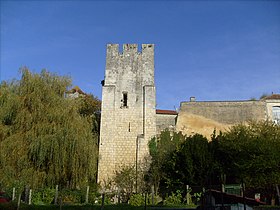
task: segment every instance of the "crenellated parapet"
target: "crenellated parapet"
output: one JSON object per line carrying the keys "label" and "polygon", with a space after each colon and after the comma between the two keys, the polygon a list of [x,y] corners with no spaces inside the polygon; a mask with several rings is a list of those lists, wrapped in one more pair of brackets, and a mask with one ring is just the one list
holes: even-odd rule
{"label": "crenellated parapet", "polygon": [[124,44],[121,46],[118,44],[107,44],[106,68],[105,79],[105,85],[113,85],[117,83],[118,77],[115,75],[134,74],[130,77],[139,78],[144,78],[143,85],[154,85],[154,44],[142,44],[141,46],[136,44]]}
{"label": "crenellated parapet", "polygon": [[116,56],[128,54],[144,54],[148,53],[150,56],[150,53],[154,53],[154,44],[141,44],[141,46],[137,44],[123,44],[121,49],[119,44],[107,44],[107,56]]}
{"label": "crenellated parapet", "polygon": [[155,108],[156,104],[154,80],[154,44],[142,44],[141,46],[136,44],[125,44],[121,46],[118,44],[108,44],[107,49],[105,77],[103,84],[102,91],[101,126],[99,152],[98,181],[102,184],[114,176],[115,172],[119,170],[126,165],[133,165],[137,167],[141,163],[148,154],[148,142],[152,137],[156,135],[156,113]]}

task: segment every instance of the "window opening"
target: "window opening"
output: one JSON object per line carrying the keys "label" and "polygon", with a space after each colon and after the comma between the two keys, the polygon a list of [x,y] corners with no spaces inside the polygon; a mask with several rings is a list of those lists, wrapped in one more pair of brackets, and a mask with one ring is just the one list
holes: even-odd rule
{"label": "window opening", "polygon": [[138,46],[137,50],[138,54],[141,54],[142,50],[142,45],[138,45]]}
{"label": "window opening", "polygon": [[123,54],[123,45],[119,45],[119,49],[117,50],[119,50],[119,54]]}
{"label": "window opening", "polygon": [[272,109],[273,122],[277,124],[280,124],[280,106],[273,106]]}
{"label": "window opening", "polygon": [[124,92],[123,95],[123,107],[127,107],[127,102],[128,96],[126,92]]}

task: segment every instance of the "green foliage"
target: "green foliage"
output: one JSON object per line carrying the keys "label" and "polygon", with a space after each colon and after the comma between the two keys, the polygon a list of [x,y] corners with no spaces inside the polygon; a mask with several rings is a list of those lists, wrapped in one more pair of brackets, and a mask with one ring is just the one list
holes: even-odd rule
{"label": "green foliage", "polygon": [[96,97],[91,94],[87,94],[89,95],[83,95],[83,96],[79,98],[80,104],[79,108],[79,112],[82,116],[87,117],[91,120],[92,124],[92,130],[93,134],[98,134],[100,129],[100,124],[101,116],[100,111],[101,113],[101,101]]}
{"label": "green foliage", "polygon": [[[184,178],[184,185],[190,184],[191,185],[197,185],[202,186],[207,184],[207,179],[211,172],[213,167],[213,162],[210,151],[209,145],[207,139],[201,135],[195,133],[195,135],[187,137],[185,141],[181,146],[179,150],[175,155],[176,159],[175,165],[177,166],[177,171],[181,166],[184,170],[184,174],[181,174],[181,177]],[[179,160],[185,160],[183,163]]]}
{"label": "green foliage", "polygon": [[80,203],[84,203],[82,197],[83,199],[83,196],[82,191],[78,190],[73,190],[65,189],[61,191],[60,190],[60,195],[62,199],[62,202],[68,204]]}
{"label": "green foliage", "polygon": [[[208,142],[206,138],[198,134],[192,136],[182,137],[178,138],[179,134],[174,133],[173,136],[165,130],[158,139],[152,139],[149,144],[150,152],[152,159],[151,167],[148,174],[149,180],[155,187],[158,183],[158,189],[161,195],[169,194],[177,190],[181,191],[182,195],[186,195],[186,185],[192,185],[204,187],[215,185],[219,185],[228,180],[231,184],[244,182],[247,188],[251,188],[258,189],[258,192],[273,192],[276,184],[280,184],[280,126],[270,122],[251,122],[245,125],[241,124],[234,126],[227,132],[216,135],[215,130],[212,136],[212,141]],[[173,140],[176,135],[178,140],[173,142]],[[226,175],[227,180],[223,179],[223,174]]]}
{"label": "green foliage", "polygon": [[280,183],[280,172],[279,168],[280,164],[280,126],[269,122],[251,122],[247,125],[238,125],[233,127],[227,132],[216,137],[213,141],[216,146],[216,158],[220,164],[225,174],[235,177],[236,181],[240,183],[241,179],[245,182],[247,187],[261,187],[266,188]]}
{"label": "green foliage", "polygon": [[1,178],[0,185],[10,188],[16,184],[21,186],[28,185],[34,189],[59,184],[73,188],[84,185],[95,180],[97,155],[98,134],[94,128],[93,124],[96,123],[96,119],[88,115],[89,112],[80,110],[86,110],[83,100],[76,100],[65,98],[64,94],[71,84],[70,78],[58,76],[44,70],[39,74],[30,72],[27,68],[21,69],[22,76],[19,81],[6,82],[2,82],[0,86],[0,169]]}
{"label": "green foliage", "polygon": [[[89,196],[88,201],[90,204],[101,205],[102,203],[102,194],[100,194],[100,193],[96,191],[93,191],[89,193]],[[105,195],[104,204],[107,205],[112,204],[111,199],[115,194],[111,193],[110,194],[106,193]]]}
{"label": "green foliage", "polygon": [[130,196],[129,203],[130,205],[135,206],[144,206],[145,204],[145,196],[144,196],[141,194],[132,194],[134,195]]}
{"label": "green foliage", "polygon": [[193,202],[196,204],[198,204],[200,201],[202,196],[202,192],[198,192],[200,193],[194,193],[194,195],[193,196],[195,201]]}
{"label": "green foliage", "polygon": [[89,192],[88,203],[93,204],[97,204],[98,202],[98,197],[100,197],[100,194],[96,192]]}
{"label": "green foliage", "polygon": [[[21,204],[20,207],[21,210],[39,210],[37,209],[44,210],[59,210],[61,209],[59,205],[33,205]],[[104,206],[104,210],[143,210],[143,209],[142,205],[141,207],[133,206],[125,204],[121,204],[117,205],[106,205]],[[66,205],[61,208],[64,210],[100,210],[100,205]],[[0,209],[10,210],[16,210],[17,208],[17,203],[15,202],[12,203],[0,204]]]}
{"label": "green foliage", "polygon": [[[172,135],[167,131],[163,132],[158,141],[157,148],[158,153],[156,155],[152,155],[152,162],[149,176],[152,176],[153,180],[159,180],[159,190],[162,195],[173,192],[176,189],[178,189],[186,195],[186,185],[197,185],[201,186],[207,184],[208,178],[211,174],[215,167],[213,159],[211,155],[211,149],[206,138],[201,135],[197,134],[193,136],[185,137],[179,133],[175,133]],[[150,152],[151,150],[151,145],[154,140],[150,141]],[[160,141],[163,139],[163,142]]]}
{"label": "green foliage", "polygon": [[122,202],[127,202],[129,198],[136,189],[136,170],[134,165],[130,166],[126,166],[122,167],[119,171],[116,171],[116,174],[113,180],[117,187],[120,194],[121,194]]}
{"label": "green foliage", "polygon": [[48,188],[44,188],[44,189],[34,191],[32,194],[32,203],[36,205],[49,204],[51,204],[53,201],[55,197],[55,189]]}
{"label": "green foliage", "polygon": [[128,202],[133,193],[137,192],[138,193],[144,193],[147,189],[147,184],[145,181],[145,173],[144,175],[145,167],[144,169],[145,163],[144,165],[143,163],[138,165],[138,170],[136,176],[136,167],[133,165],[123,166],[120,170],[116,172],[114,179],[112,180],[113,186],[116,190],[116,187],[118,192],[115,192],[120,195],[121,201],[121,202],[126,203]]}
{"label": "green foliage", "polygon": [[162,131],[159,137],[151,139],[149,143],[149,148],[150,154],[152,158],[152,162],[150,166],[150,168],[147,174],[148,180],[149,184],[155,186],[155,192],[157,192],[159,187],[160,181],[161,183],[163,178],[162,169],[162,165],[170,160],[170,156],[171,156],[173,152],[177,150],[184,139],[184,136],[180,133],[171,133],[170,131],[166,130]]}
{"label": "green foliage", "polygon": [[[145,204],[145,193],[140,194],[139,192],[138,194],[134,194],[130,196],[129,203],[130,205],[135,206],[144,206]],[[152,203],[152,195],[150,194],[146,194],[146,205],[156,205],[158,204],[160,200],[159,196],[154,195],[154,203]]]}
{"label": "green foliage", "polygon": [[[113,196],[113,194],[106,194],[104,200],[104,204],[106,205],[108,205],[112,204],[111,199]],[[99,196],[97,202],[98,200],[97,204],[101,205],[102,203],[102,196]]]}
{"label": "green foliage", "polygon": [[178,190],[177,189],[176,193],[174,193],[172,192],[170,196],[167,197],[164,201],[164,205],[171,206],[177,206],[182,205],[182,202],[183,198],[180,191]]}

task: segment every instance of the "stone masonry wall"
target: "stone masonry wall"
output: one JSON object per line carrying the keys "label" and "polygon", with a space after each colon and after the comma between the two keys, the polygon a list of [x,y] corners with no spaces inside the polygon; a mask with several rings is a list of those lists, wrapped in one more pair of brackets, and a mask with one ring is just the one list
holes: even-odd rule
{"label": "stone masonry wall", "polygon": [[266,106],[265,102],[261,101],[225,101],[215,102],[209,101],[211,102],[183,102],[181,103],[179,115],[180,115],[180,112],[185,112],[202,116],[216,121],[220,123],[232,124],[237,123],[244,122],[250,120],[257,120],[266,119]]}
{"label": "stone masonry wall", "polygon": [[165,114],[156,114],[156,122],[157,130],[157,134],[160,134],[160,132],[166,129],[168,129],[172,131],[173,130],[175,130],[177,115]]}
{"label": "stone masonry wall", "polygon": [[266,108],[266,103],[263,101],[226,101],[214,102],[182,102],[180,108],[176,129],[177,131],[181,131],[187,135],[191,135],[197,133],[204,135],[209,138],[215,129],[218,131],[228,129],[231,125],[252,120],[263,120],[267,119]]}
{"label": "stone masonry wall", "polygon": [[123,53],[119,52],[119,44],[107,44],[107,50],[105,79],[102,91],[101,126],[99,152],[98,175],[98,181],[104,184],[109,179],[113,178],[115,172],[125,165],[132,165],[136,163],[136,149],[138,144],[138,154],[137,163],[141,162],[148,153],[148,149],[147,144],[150,138],[155,135],[156,131],[155,100],[154,71],[154,45],[150,44],[142,44],[142,52],[139,52],[137,44],[127,44],[123,45]]}

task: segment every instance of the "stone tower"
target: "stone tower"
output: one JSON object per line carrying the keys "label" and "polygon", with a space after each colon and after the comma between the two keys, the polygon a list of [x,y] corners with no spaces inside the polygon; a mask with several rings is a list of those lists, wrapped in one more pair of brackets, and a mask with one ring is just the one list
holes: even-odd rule
{"label": "stone tower", "polygon": [[152,137],[156,135],[156,112],[155,107],[156,103],[155,98],[154,69],[154,44],[142,44],[142,52],[138,48],[137,44],[123,44],[123,52],[119,52],[119,44],[108,44],[107,49],[105,79],[102,83],[102,94],[101,125],[99,151],[98,176],[98,182],[103,183],[114,176],[115,172],[125,165],[139,165],[144,158],[148,153],[148,142]]}

